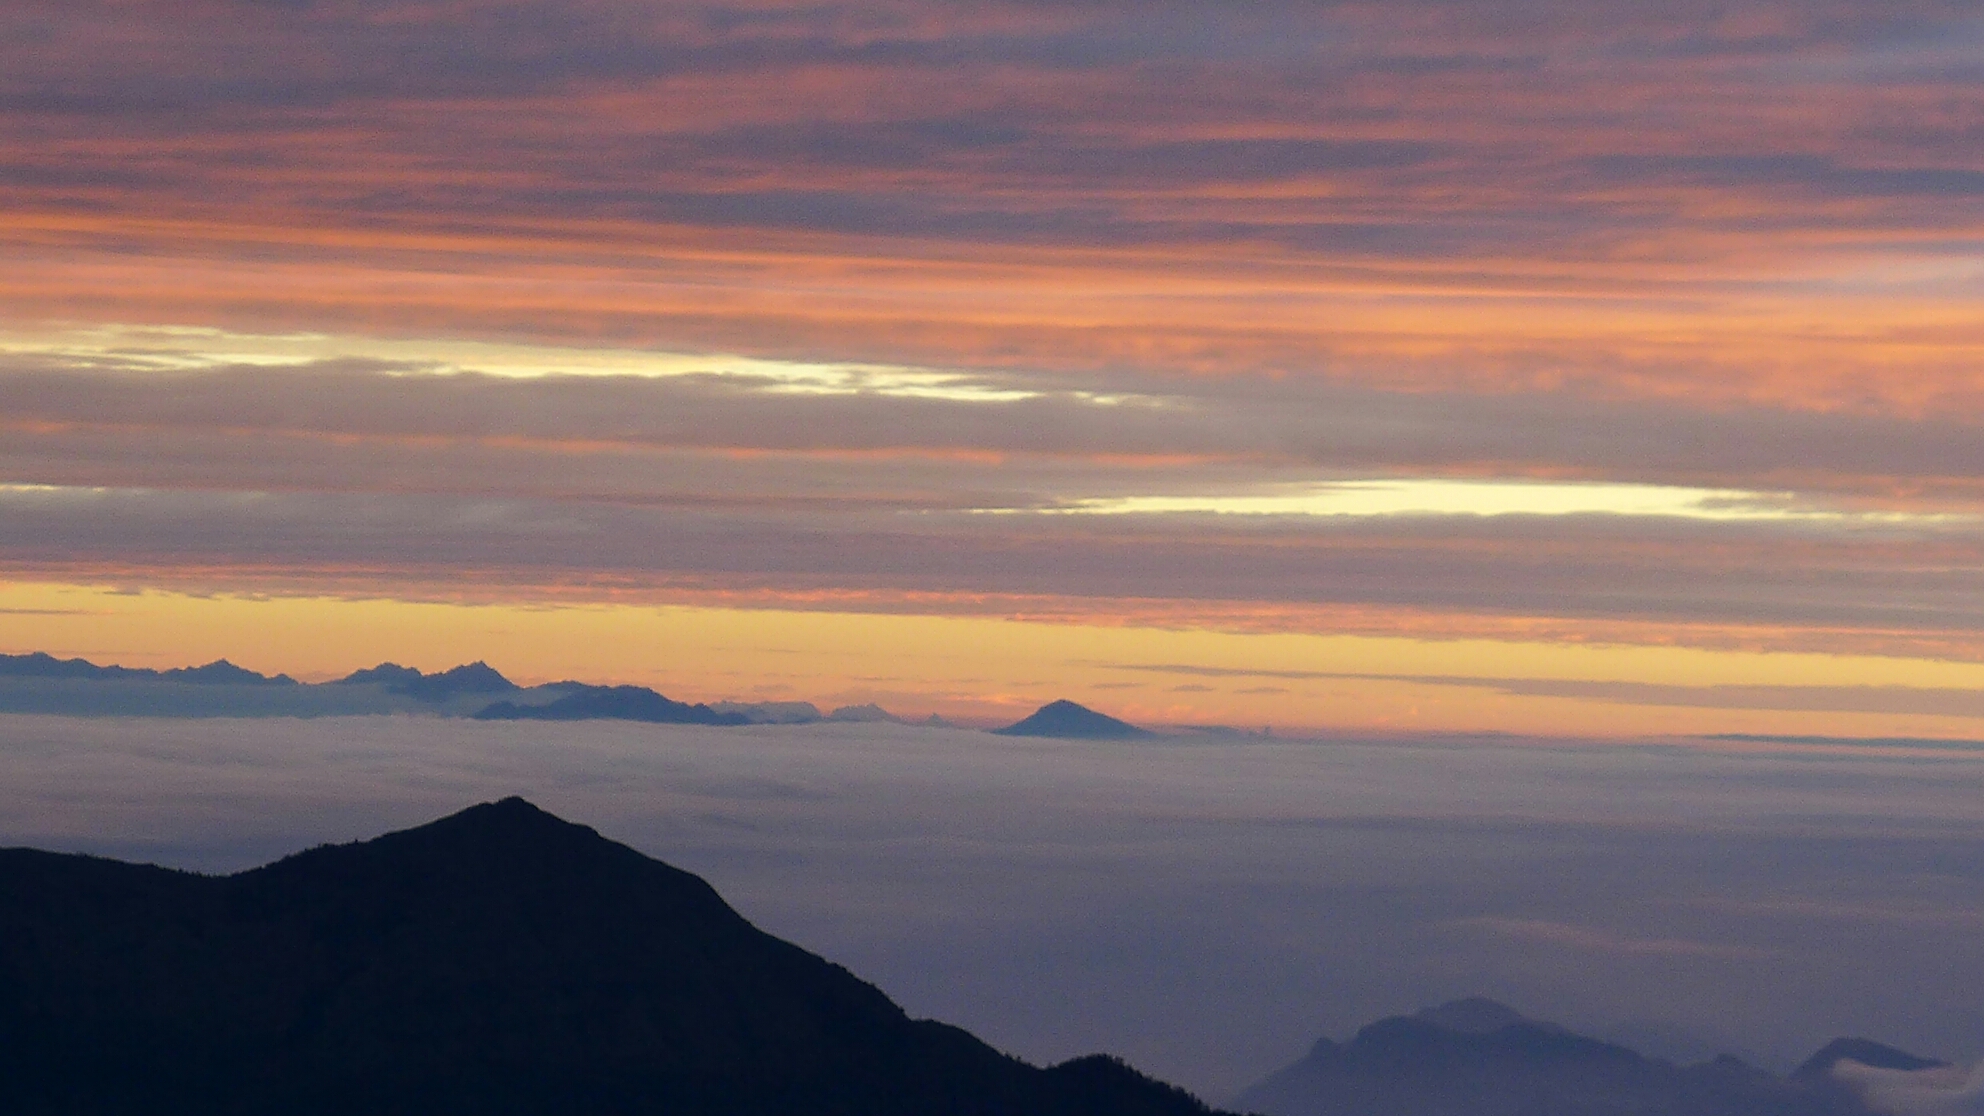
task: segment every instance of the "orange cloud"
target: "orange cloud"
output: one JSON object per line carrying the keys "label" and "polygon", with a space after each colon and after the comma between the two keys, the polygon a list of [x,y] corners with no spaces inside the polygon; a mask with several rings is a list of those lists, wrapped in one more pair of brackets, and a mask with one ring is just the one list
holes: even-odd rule
{"label": "orange cloud", "polygon": [[[916,0],[855,7],[748,0],[694,9],[600,0],[544,8],[537,0],[176,6],[27,0],[0,19],[0,487],[30,530],[0,543],[0,564],[35,576],[149,568],[158,583],[265,584],[406,597],[476,585],[520,601],[629,594],[830,612],[1042,616],[1085,627],[1353,632],[1976,655],[1984,331],[1976,24],[1960,4],[1696,6],[1535,3],[942,5]],[[1812,514],[1770,525],[1497,517],[1348,523],[1212,516],[1046,517],[1099,500],[1235,498],[1357,478],[1535,478],[1729,490]],[[144,334],[142,324],[317,337],[306,359]],[[475,345],[530,348],[543,362],[515,384],[463,353]],[[116,340],[78,348],[51,336],[93,329]]]}

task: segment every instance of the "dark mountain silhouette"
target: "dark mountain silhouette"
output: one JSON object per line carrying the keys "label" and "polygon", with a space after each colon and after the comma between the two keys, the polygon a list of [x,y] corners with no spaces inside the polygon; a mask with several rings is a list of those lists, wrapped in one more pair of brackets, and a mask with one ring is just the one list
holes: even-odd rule
{"label": "dark mountain silhouette", "polygon": [[1146,730],[1067,700],[1057,700],[1046,705],[1015,724],[991,731],[998,735],[1082,739],[1116,739],[1148,737],[1154,735]]}
{"label": "dark mountain silhouette", "polygon": [[224,685],[273,685],[296,686],[296,680],[285,674],[268,676],[237,666],[224,658],[197,667],[169,669],[158,674],[162,680]]}
{"label": "dark mountain silhouette", "polygon": [[1089,1057],[1044,1070],[1007,1057],[953,1026],[910,1019],[879,991],[831,963],[753,928],[701,880],[512,798],[363,843],[318,848],[233,877],[209,877],[82,856],[0,850],[0,1112],[46,1114],[413,1116],[665,1113],[675,1116],[1197,1116],[1200,1103],[1109,1058]]}
{"label": "dark mountain silhouette", "polygon": [[1844,1060],[1851,1060],[1875,1068],[1911,1071],[1941,1067],[1947,1063],[1914,1055],[1874,1041],[1862,1038],[1841,1037],[1833,1040],[1795,1069],[1791,1076],[1799,1080],[1827,1079],[1836,1064]]}
{"label": "dark mountain silhouette", "polygon": [[388,692],[412,697],[424,701],[439,702],[460,694],[487,694],[515,692],[520,688],[486,663],[480,660],[428,675],[417,669],[388,662],[354,672],[338,682],[347,685],[369,683],[383,685]]}
{"label": "dark mountain silhouette", "polygon": [[361,668],[338,680],[338,684],[351,685],[376,684],[392,687],[420,680],[426,677],[418,668],[408,667],[388,661],[371,668]]}
{"label": "dark mountain silhouette", "polygon": [[805,701],[785,701],[751,702],[724,701],[709,704],[709,709],[719,714],[738,714],[748,723],[792,725],[817,723],[823,719],[821,712],[813,703]]}
{"label": "dark mountain silhouette", "polygon": [[1484,997],[1470,997],[1422,1009],[1411,1017],[1461,1034],[1491,1034],[1509,1026],[1524,1024],[1561,1031],[1556,1025],[1530,1020],[1508,1006]]}
{"label": "dark mountain silhouette", "polygon": [[1530,1019],[1495,1001],[1474,998],[1372,1023],[1345,1044],[1321,1038],[1307,1056],[1241,1093],[1233,1106],[1271,1116],[1872,1116],[1852,1091],[1837,1082],[1787,1080],[1728,1056],[1686,1067],[1642,1057],[1632,1050]]}
{"label": "dark mountain silhouette", "polygon": [[99,666],[81,658],[61,660],[42,652],[18,655],[0,655],[0,677],[91,680],[96,681],[164,681],[224,685],[297,685],[296,680],[285,674],[266,676],[220,659],[201,666],[168,669],[164,671],[116,666]]}
{"label": "dark mountain silhouette", "polygon": [[743,714],[718,712],[703,704],[690,704],[672,700],[645,686],[595,686],[562,682],[558,687],[570,691],[548,703],[537,705],[498,701],[471,715],[482,720],[524,720],[569,721],[600,719],[613,719],[660,723],[742,726],[751,722]]}
{"label": "dark mountain silhouette", "polygon": [[900,724],[907,723],[902,718],[890,713],[876,703],[866,703],[859,705],[840,706],[834,709],[824,719],[832,722],[851,723],[887,723]]}
{"label": "dark mountain silhouette", "polygon": [[[408,713],[449,717],[536,720],[622,719],[664,723],[797,725],[822,721],[907,723],[874,705],[842,707],[827,715],[806,701],[726,702],[708,705],[675,702],[646,687],[591,685],[573,680],[523,688],[481,660],[433,673],[388,661],[325,683],[300,683],[286,675],[266,676],[222,660],[195,667],[163,670],[109,666],[39,653],[0,656],[0,712],[86,716],[239,717],[306,717]],[[943,725],[935,716],[927,724]]]}
{"label": "dark mountain silhouette", "polygon": [[58,659],[44,652],[34,652],[20,655],[0,655],[0,677],[106,680],[139,679],[157,679],[160,673],[151,669],[114,666],[99,666],[81,658]]}

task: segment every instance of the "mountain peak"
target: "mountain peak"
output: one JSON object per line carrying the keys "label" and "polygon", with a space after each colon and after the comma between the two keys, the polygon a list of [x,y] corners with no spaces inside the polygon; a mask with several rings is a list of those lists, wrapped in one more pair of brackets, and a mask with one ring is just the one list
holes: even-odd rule
{"label": "mountain peak", "polygon": [[416,668],[408,667],[388,661],[384,661],[373,667],[355,670],[338,681],[343,684],[394,683],[420,680],[424,674]]}
{"label": "mountain peak", "polygon": [[425,673],[419,669],[388,662],[353,672],[339,681],[345,684],[380,684],[390,692],[426,701],[437,702],[462,694],[488,694],[512,692],[519,688],[499,672],[481,660],[433,673]]}
{"label": "mountain peak", "polygon": [[1532,1022],[1518,1012],[1508,1006],[1484,997],[1476,996],[1451,1001],[1432,1007],[1425,1008],[1415,1013],[1414,1018],[1461,1034],[1489,1034],[1509,1026]]}
{"label": "mountain peak", "polygon": [[505,827],[527,824],[555,823],[562,826],[571,824],[546,811],[518,795],[511,795],[495,801],[473,805],[443,819],[483,820]]}
{"label": "mountain peak", "polygon": [[901,719],[890,713],[878,704],[872,702],[859,705],[847,705],[838,707],[826,716],[826,720],[837,722],[870,723],[900,723]]}
{"label": "mountain peak", "polygon": [[47,853],[0,852],[0,973],[33,973],[0,1000],[0,1110],[151,1113],[268,1112],[315,1116],[362,1112],[393,1116],[525,1116],[574,1110],[604,1116],[667,1112],[681,1116],[923,1116],[1211,1116],[1195,1099],[1105,1057],[1040,1069],[1007,1056],[956,1028],[910,1018],[877,989],[823,959],[752,927],[700,879],[511,796],[368,841],[316,849],[231,877],[205,877]]}
{"label": "mountain peak", "polygon": [[1938,1060],[1921,1057],[1869,1039],[1853,1037],[1840,1037],[1834,1039],[1793,1071],[1792,1077],[1797,1080],[1809,1080],[1828,1076],[1838,1062],[1850,1060],[1873,1068],[1911,1071],[1940,1067],[1948,1064]]}
{"label": "mountain peak", "polygon": [[497,692],[517,689],[516,685],[482,659],[470,662],[429,677],[448,681],[455,689],[473,692]]}
{"label": "mountain peak", "polygon": [[566,691],[561,697],[541,705],[521,705],[508,701],[495,702],[471,715],[478,720],[535,720],[560,721],[610,719],[673,724],[742,725],[750,722],[740,713],[721,713],[700,702],[694,705],[673,700],[647,687],[631,685],[601,686],[567,683],[559,686]]}
{"label": "mountain peak", "polygon": [[1370,1023],[1345,1044],[1319,1040],[1308,1054],[1245,1090],[1232,1106],[1238,1110],[1306,1116],[1511,1116],[1521,1113],[1598,1116],[1873,1116],[1838,1089],[1782,1079],[1732,1058],[1688,1067],[1646,1058],[1634,1050],[1531,1019],[1491,999],[1473,997]]}
{"label": "mountain peak", "polygon": [[266,676],[239,666],[224,658],[220,658],[200,666],[170,669],[161,673],[160,677],[171,680],[204,684],[266,685],[295,685],[295,680],[285,674]]}
{"label": "mountain peak", "polygon": [[[622,870],[630,858],[646,861],[632,850],[604,838],[593,829],[561,819],[518,796],[479,804],[424,824],[357,843],[324,846],[296,854],[253,872],[274,879],[332,874],[350,881],[385,869],[388,874],[412,872],[433,888],[492,886],[518,893],[546,887],[557,889],[578,876],[591,877]],[[656,860],[646,862],[667,873],[675,872]]]}
{"label": "mountain peak", "polygon": [[1043,706],[1027,717],[1004,728],[993,730],[996,735],[1080,739],[1124,739],[1148,737],[1153,734],[1141,728],[1067,700],[1056,700]]}
{"label": "mountain peak", "polygon": [[428,833],[458,835],[481,840],[540,839],[550,837],[572,837],[581,835],[604,842],[597,832],[588,827],[567,821],[539,807],[520,796],[513,795],[495,801],[477,804],[423,825],[379,838],[383,840]]}

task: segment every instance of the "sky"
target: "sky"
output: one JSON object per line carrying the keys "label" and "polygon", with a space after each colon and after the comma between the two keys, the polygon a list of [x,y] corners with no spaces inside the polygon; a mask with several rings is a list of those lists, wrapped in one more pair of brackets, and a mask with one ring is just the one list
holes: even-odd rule
{"label": "sky", "polygon": [[1607,735],[1719,731],[1975,737],[1984,731],[1984,18],[1966,3],[1390,0],[1386,3],[464,0],[14,0],[0,18],[0,647],[159,667],[217,658],[318,679],[390,658],[431,669],[482,658],[519,679],[642,682],[677,697],[865,701],[987,724],[1065,696],[1144,722]]}
{"label": "sky", "polygon": [[[1029,741],[910,726],[510,725],[409,717],[191,721],[0,716],[0,841],[232,871],[323,841],[361,839],[512,792],[705,876],[749,918],[874,980],[905,1005],[1037,1060],[1107,1049],[1215,1099],[1374,1018],[1473,993],[1635,1045],[1682,1033],[1782,1069],[1844,1032],[1975,1065],[1984,738],[1984,13],[1955,0],[1386,0],[976,0],[10,0],[0,7],[0,649],[163,669],[217,660],[318,682],[388,659],[434,671],[482,659],[516,680],[647,684],[678,700],[813,700],[987,727],[1064,697],[1148,726],[1233,726],[1135,743]],[[1869,1080],[1899,1116],[1976,1112],[1984,1084]]]}
{"label": "sky", "polygon": [[[368,838],[512,793],[703,877],[748,919],[871,980],[915,1016],[945,1019],[1038,1064],[1105,1050],[1218,1102],[1303,1055],[1319,1036],[1342,1040],[1372,1020],[1485,993],[1536,1017],[1689,1062],[1730,1050],[1783,1073],[1837,1035],[1862,1035],[1968,1068],[1984,1053],[1975,975],[1984,963],[1984,744],[1733,740],[1630,743],[1479,737],[1066,741],[999,737],[969,730],[847,724],[718,728],[602,722],[551,725],[392,717],[208,721],[0,716],[0,840],[223,873],[319,844]],[[1974,1114],[1979,1094],[1917,1079],[1890,1083],[1892,1116]]]}

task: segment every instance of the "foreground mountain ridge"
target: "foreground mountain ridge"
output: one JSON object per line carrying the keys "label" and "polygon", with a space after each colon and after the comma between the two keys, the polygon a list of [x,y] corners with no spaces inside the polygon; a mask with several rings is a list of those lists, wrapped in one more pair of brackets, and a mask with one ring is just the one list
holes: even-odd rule
{"label": "foreground mountain ridge", "polygon": [[702,880],[512,798],[368,841],[313,849],[231,877],[210,877],[83,856],[0,849],[0,1111],[30,1113],[248,1114],[669,1113],[675,1116],[913,1116],[1204,1116],[1210,1110],[1186,1094],[1100,1056],[1040,1069],[998,1052],[957,1027],[909,1018],[882,993],[840,967],[752,927]]}

